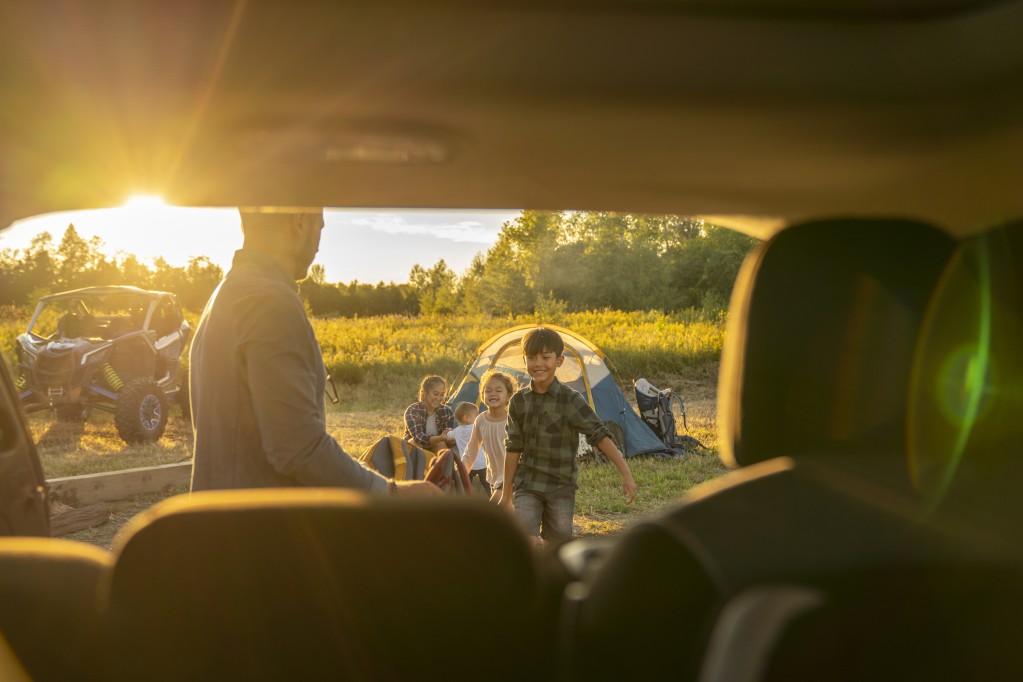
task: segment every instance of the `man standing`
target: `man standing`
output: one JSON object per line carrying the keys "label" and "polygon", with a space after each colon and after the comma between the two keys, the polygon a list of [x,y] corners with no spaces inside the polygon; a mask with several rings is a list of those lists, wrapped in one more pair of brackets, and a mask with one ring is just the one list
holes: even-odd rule
{"label": "man standing", "polygon": [[324,222],[322,210],[282,211],[241,210],[243,248],[235,253],[232,267],[205,307],[190,350],[190,392],[195,447],[191,490],[300,486],[337,486],[379,493],[441,494],[439,489],[426,481],[395,482],[365,468],[352,459],[326,431],[324,405],[326,375],[321,351],[297,291],[296,281],[305,278],[317,251]]}

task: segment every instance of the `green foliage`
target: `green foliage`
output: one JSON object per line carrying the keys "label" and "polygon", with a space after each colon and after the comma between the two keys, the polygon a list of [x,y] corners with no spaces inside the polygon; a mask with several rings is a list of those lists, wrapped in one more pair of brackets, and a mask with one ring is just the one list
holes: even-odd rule
{"label": "green foliage", "polygon": [[353,282],[349,284],[331,284],[311,278],[300,283],[300,293],[312,314],[350,317],[398,314],[413,314],[418,311],[418,300],[415,293],[409,284],[380,283],[376,285]]}
{"label": "green foliage", "polygon": [[576,499],[576,514],[600,518],[605,516],[626,514],[641,515],[652,513],[678,505],[685,491],[699,484],[724,474],[727,470],[714,453],[702,453],[679,458],[663,459],[645,457],[629,459],[629,465],[638,486],[639,494],[634,505],[626,505],[623,496],[620,477],[616,469],[607,462],[581,461],[579,471],[579,486]]}
{"label": "green foliage", "polygon": [[[510,326],[540,322],[535,315],[506,318],[478,315],[386,316],[353,319],[341,317],[313,318],[312,323],[328,369],[338,384],[348,384],[341,392],[342,410],[354,404],[376,407],[412,402],[418,382],[427,374],[438,374],[452,383],[475,354],[477,348],[495,334]],[[567,327],[595,344],[605,352],[623,380],[667,374],[676,374],[719,359],[724,338],[725,320],[723,315],[712,315],[693,310],[680,313],[603,311],[569,312],[545,321]]]}
{"label": "green foliage", "polygon": [[456,292],[456,284],[457,276],[442,259],[435,264],[433,268],[426,270],[417,264],[412,269],[409,276],[409,282],[418,299],[420,312],[424,314],[445,314],[455,312],[458,308],[458,302]]}
{"label": "green foliage", "polygon": [[678,298],[680,307],[702,307],[709,310],[727,310],[731,290],[743,259],[756,243],[753,239],[728,229],[714,226],[705,226],[704,237],[693,242],[690,248],[678,253],[670,266],[671,270],[668,279],[671,289]]}
{"label": "green foliage", "polygon": [[326,365],[328,373],[336,383],[351,386],[357,385],[363,383],[366,377],[366,370],[362,365],[352,361],[341,360],[336,358]]}
{"label": "green foliage", "polygon": [[[756,240],[693,218],[669,215],[654,216],[595,212],[561,212],[523,211],[517,218],[504,224],[495,244],[485,253],[479,253],[460,277],[442,260],[428,268],[417,264],[410,270],[408,282],[400,284],[328,284],[323,266],[314,265],[299,291],[313,315],[370,316],[385,315],[446,314],[458,311],[508,317],[531,315],[553,321],[568,312],[601,309],[674,312],[699,307],[711,313],[725,309],[739,267]],[[150,268],[130,254],[117,259],[105,256],[99,239],[84,240],[70,224],[57,246],[49,233],[39,233],[24,251],[0,250],[0,304],[32,305],[40,294],[98,284],[125,284],[174,292],[187,309],[201,310],[224,273],[206,257],[193,258],[185,268],[174,267],[158,257]]]}
{"label": "green foliage", "polygon": [[[417,265],[412,272],[413,284],[421,294],[420,311],[431,312],[458,309],[508,316],[536,314],[548,319],[565,312],[596,309],[677,311],[688,308],[704,308],[710,312],[725,309],[738,269],[755,240],[723,228],[705,224],[702,220],[678,216],[650,216],[609,213],[524,211],[514,220],[505,224],[493,247],[485,255],[479,254],[459,281],[453,283],[442,260],[432,271]],[[440,291],[461,301],[441,306],[436,303]],[[435,272],[441,265],[445,279]]]}
{"label": "green foliage", "polygon": [[95,237],[90,240],[83,239],[73,225],[69,225],[59,244],[55,246],[51,235],[46,232],[39,233],[25,250],[4,249],[0,254],[0,303],[32,307],[41,295],[89,286],[106,285],[128,285],[171,292],[177,295],[182,306],[190,309],[201,310],[223,275],[222,269],[206,257],[192,258],[185,268],[171,266],[162,258],[156,258],[152,268],[140,263],[135,255],[125,255],[119,260],[105,255],[102,241]]}
{"label": "green foliage", "polygon": [[540,322],[555,324],[561,324],[561,320],[566,317],[568,311],[568,307],[567,303],[554,297],[553,293],[549,293],[545,295],[538,296],[535,306],[535,317]]}
{"label": "green foliage", "polygon": [[[349,453],[359,453],[384,434],[401,434],[403,409],[413,401],[420,379],[427,374],[438,374],[452,382],[482,343],[508,326],[536,322],[535,316],[501,318],[485,315],[447,315],[413,316],[392,315],[367,318],[315,318],[312,322],[328,368],[338,387],[340,406],[327,405],[327,427]],[[691,309],[677,313],[608,311],[561,312],[556,298],[541,303],[560,315],[548,321],[568,327],[603,348],[625,382],[644,375],[660,386],[684,387],[691,432],[712,448],[716,441],[714,415],[716,365],[724,335],[724,316]],[[625,525],[678,503],[687,488],[725,472],[713,450],[677,459],[633,458],[629,462],[640,491],[635,505],[624,505],[619,475],[611,464],[583,460],[580,464],[575,523],[580,534],[617,532]],[[126,447],[116,434],[111,415],[94,411],[86,425],[60,423],[47,411],[32,414],[30,421],[48,478],[182,461],[188,457],[192,434],[189,422],[173,410],[166,435],[158,443]],[[6,351],[32,311],[0,305],[0,334]]]}
{"label": "green foliage", "polygon": [[308,279],[310,282],[322,285],[326,283],[326,272],[325,267],[321,264],[314,264],[310,266],[308,273]]}

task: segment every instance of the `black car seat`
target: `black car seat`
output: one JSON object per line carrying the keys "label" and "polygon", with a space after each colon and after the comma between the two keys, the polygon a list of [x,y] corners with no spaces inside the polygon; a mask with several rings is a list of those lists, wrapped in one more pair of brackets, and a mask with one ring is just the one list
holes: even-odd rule
{"label": "black car seat", "polygon": [[927,680],[931,682],[989,682],[1020,679],[1018,634],[1023,628],[1023,572],[1018,565],[978,563],[972,564],[901,565],[840,574],[813,587],[797,584],[764,585],[743,591],[728,602],[716,624],[700,676],[700,682],[785,682],[826,680],[836,682]]}
{"label": "black car seat", "polygon": [[987,231],[963,243],[940,287],[918,351],[919,358],[913,378],[909,417],[910,466],[915,485],[924,493],[934,517],[1005,544],[1010,551],[1023,546],[1019,529],[1023,519],[1023,312],[1023,221]]}
{"label": "black car seat", "polygon": [[0,633],[30,679],[37,681],[102,680],[101,642],[99,636],[101,589],[113,564],[113,554],[92,545],[60,539],[31,537],[1,537],[0,542]]}
{"label": "black car seat", "polygon": [[135,518],[114,543],[117,560],[111,578],[108,601],[109,677],[116,680],[304,680],[308,679],[407,680],[534,679],[548,651],[539,636],[539,603],[542,590],[533,548],[508,513],[481,500],[446,498],[377,498],[337,489],[275,489],[205,492],[171,498]]}
{"label": "black car seat", "polygon": [[[739,470],[695,489],[680,507],[625,532],[586,581],[567,590],[565,649],[577,679],[612,679],[639,672],[647,678],[694,679],[718,608],[734,593],[761,582],[882,564],[896,556],[955,552],[956,542],[924,521],[906,469],[906,406],[917,338],[933,290],[954,248],[952,240],[928,225],[902,220],[835,220],[788,228],[760,247],[745,262],[734,289],[719,384],[718,407],[721,458]],[[612,648],[630,652],[612,660],[599,654]]]}
{"label": "black car seat", "polygon": [[869,570],[836,573],[830,581],[756,587],[733,598],[717,623],[701,677],[705,682],[812,679],[845,680],[984,680],[1019,679],[1018,634],[1023,628],[1023,541],[1018,530],[1023,517],[1023,461],[1020,444],[1023,439],[1023,355],[1023,227],[1023,223],[988,231],[961,244],[939,285],[918,345],[909,401],[909,469],[929,523],[942,525],[986,544],[985,550],[956,563],[897,561]]}

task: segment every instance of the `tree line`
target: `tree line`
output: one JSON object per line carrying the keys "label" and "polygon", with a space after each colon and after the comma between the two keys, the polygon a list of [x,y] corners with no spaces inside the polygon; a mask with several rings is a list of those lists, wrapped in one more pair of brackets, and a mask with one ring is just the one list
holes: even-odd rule
{"label": "tree line", "polygon": [[201,310],[223,275],[224,270],[204,256],[192,258],[184,267],[172,266],[161,257],[156,258],[151,266],[139,261],[136,255],[110,256],[105,253],[102,241],[97,237],[87,240],[80,236],[72,223],[66,229],[59,243],[55,244],[53,236],[48,232],[38,233],[25,249],[0,249],[0,305],[31,306],[43,295],[90,286],[127,285],[176,293],[183,307],[192,310]]}
{"label": "tree line", "polygon": [[[193,257],[183,266],[174,266],[158,256],[151,265],[141,262],[135,254],[112,256],[107,254],[102,241],[97,236],[87,240],[80,236],[72,223],[57,244],[50,232],[40,232],[25,249],[0,249],[0,305],[19,307],[33,306],[42,295],[91,286],[126,285],[175,293],[184,309],[195,312],[201,311],[224,274],[223,269],[205,256]],[[311,310],[320,314],[346,315],[414,314],[418,311],[415,294],[407,284],[325,284],[323,266],[315,265],[311,270],[311,277],[301,284],[302,294]]]}
{"label": "tree line", "polygon": [[650,216],[596,212],[552,212],[524,211],[514,220],[504,225],[495,244],[484,254],[478,254],[464,275],[458,276],[441,260],[429,269],[414,266],[409,277],[421,311],[443,313],[459,310],[514,315],[552,308],[567,312],[602,309],[675,311],[693,308],[711,311],[726,310],[738,268],[757,240],[728,229],[709,224],[700,219],[671,215]]}
{"label": "tree line", "polygon": [[[494,246],[476,256],[467,270],[459,276],[442,259],[430,267],[414,265],[405,283],[327,283],[323,266],[314,265],[299,291],[313,315],[368,316],[398,314],[473,312],[506,315],[603,309],[673,311],[693,308],[713,311],[725,309],[739,266],[756,241],[741,234],[688,217],[635,215],[595,212],[555,212],[525,211],[503,226]],[[200,311],[224,274],[222,268],[203,256],[191,258],[184,267],[171,266],[161,257],[148,266],[133,255],[107,256],[100,238],[83,239],[70,224],[58,244],[48,232],[39,233],[25,249],[0,249],[0,305],[32,306],[40,295],[88,286],[121,284],[174,292],[187,310]]]}

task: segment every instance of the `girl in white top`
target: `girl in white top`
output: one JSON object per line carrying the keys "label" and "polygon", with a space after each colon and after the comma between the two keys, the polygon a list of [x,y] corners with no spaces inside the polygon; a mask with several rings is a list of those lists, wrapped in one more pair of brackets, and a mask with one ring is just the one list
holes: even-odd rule
{"label": "girl in white top", "polygon": [[508,414],[508,405],[516,384],[511,376],[499,370],[490,369],[484,374],[480,381],[482,400],[487,409],[479,414],[474,423],[471,436],[462,456],[462,460],[468,469],[472,464],[473,456],[481,444],[487,460],[487,479],[492,491],[491,499],[495,501],[500,498],[504,474],[506,426]]}

